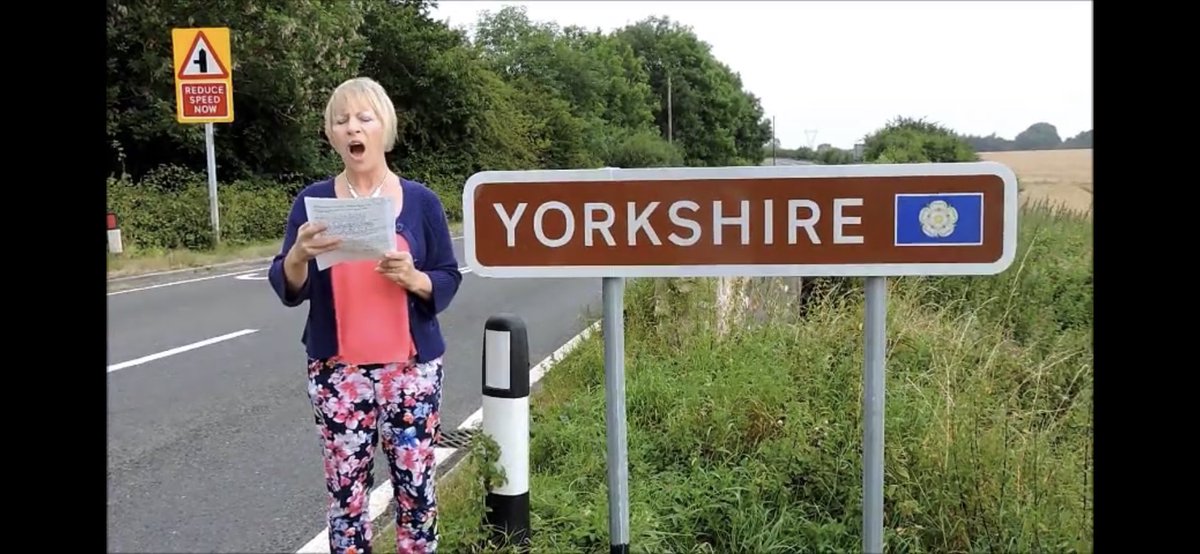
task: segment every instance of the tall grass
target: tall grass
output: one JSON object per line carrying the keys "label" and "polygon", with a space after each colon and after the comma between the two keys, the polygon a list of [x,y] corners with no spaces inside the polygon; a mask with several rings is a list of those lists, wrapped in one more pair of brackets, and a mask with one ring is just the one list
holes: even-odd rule
{"label": "tall grass", "polygon": [[[885,541],[889,552],[1085,552],[1091,550],[1092,457],[1091,226],[1085,217],[1034,206],[1023,211],[1018,257],[1011,269],[999,276],[891,280],[889,291],[885,440]],[[627,393],[632,549],[641,552],[852,552],[861,546],[861,409],[863,304],[860,283],[850,280],[822,292],[803,313],[764,296],[783,287],[756,287],[768,310],[721,339],[713,331],[713,282],[696,279],[677,287],[668,308],[655,307],[651,282],[634,281],[627,292]],[[607,552],[608,540],[602,344],[596,335],[545,377],[545,393],[534,400],[531,486],[535,552]],[[479,538],[481,494],[449,497],[442,503],[442,547],[448,552],[474,551]],[[479,481],[478,466],[464,468],[455,478]]]}

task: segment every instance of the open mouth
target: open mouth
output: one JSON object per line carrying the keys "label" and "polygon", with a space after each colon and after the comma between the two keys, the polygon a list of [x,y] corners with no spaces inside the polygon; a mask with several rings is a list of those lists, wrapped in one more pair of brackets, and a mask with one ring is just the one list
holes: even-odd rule
{"label": "open mouth", "polygon": [[349,151],[352,156],[358,157],[362,156],[365,151],[365,145],[360,141],[355,140],[349,143]]}

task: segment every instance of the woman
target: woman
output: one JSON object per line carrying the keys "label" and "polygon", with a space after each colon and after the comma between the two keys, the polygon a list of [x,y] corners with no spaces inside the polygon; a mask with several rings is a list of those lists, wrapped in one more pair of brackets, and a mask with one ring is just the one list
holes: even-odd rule
{"label": "woman", "polygon": [[[288,218],[283,245],[269,269],[269,282],[285,306],[294,307],[308,300],[308,315],[302,339],[308,355],[308,389],[323,446],[331,552],[369,552],[373,532],[368,509],[375,444],[382,439],[396,502],[397,549],[401,552],[435,552],[437,543],[437,510],[434,486],[434,447],[440,435],[439,414],[445,345],[437,317],[452,301],[462,280],[441,201],[429,188],[391,172],[384,157],[397,141],[396,112],[382,86],[366,77],[347,80],[334,90],[325,109],[325,134],[344,162],[344,172],[306,187],[295,200]],[[380,259],[343,263],[318,271],[314,257],[339,247],[339,238],[322,235],[323,225],[307,222],[304,197],[350,198],[385,196],[394,200],[397,248]]]}

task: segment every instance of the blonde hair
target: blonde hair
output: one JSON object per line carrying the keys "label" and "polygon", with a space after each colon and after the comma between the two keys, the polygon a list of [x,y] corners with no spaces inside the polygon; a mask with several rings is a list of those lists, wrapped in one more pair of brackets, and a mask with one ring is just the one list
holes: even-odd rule
{"label": "blonde hair", "polygon": [[327,137],[331,135],[335,111],[352,99],[362,100],[370,106],[380,119],[385,132],[384,141],[385,150],[390,152],[394,147],[398,137],[398,121],[394,105],[384,88],[376,81],[368,77],[357,77],[345,81],[333,90],[326,105],[324,116],[324,130]]}

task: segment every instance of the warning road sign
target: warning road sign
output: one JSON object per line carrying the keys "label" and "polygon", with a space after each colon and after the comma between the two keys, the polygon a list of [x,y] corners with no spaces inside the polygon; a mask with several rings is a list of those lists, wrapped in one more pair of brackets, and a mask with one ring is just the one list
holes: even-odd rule
{"label": "warning road sign", "polygon": [[1002,272],[1015,258],[1017,218],[1017,182],[1010,169],[994,162],[933,164],[869,164],[861,165],[512,171],[482,172],[469,178],[463,192],[465,255],[475,273],[487,277],[809,276],[987,275]]}
{"label": "warning road sign", "polygon": [[174,57],[174,70],[177,106],[177,120],[181,123],[225,123],[234,121],[232,93],[232,61],[229,28],[188,28],[172,30]]}

